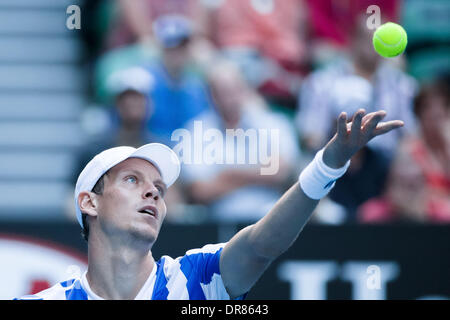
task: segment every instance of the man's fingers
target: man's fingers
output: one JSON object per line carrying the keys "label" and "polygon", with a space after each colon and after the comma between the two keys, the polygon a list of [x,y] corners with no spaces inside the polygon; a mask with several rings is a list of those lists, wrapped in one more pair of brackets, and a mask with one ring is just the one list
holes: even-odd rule
{"label": "man's fingers", "polygon": [[360,124],[364,127],[367,122],[375,116],[375,115],[372,111],[372,113],[366,114],[362,119],[362,123]]}
{"label": "man's fingers", "polygon": [[384,110],[380,110],[382,111],[379,111],[372,113],[370,118],[365,122],[367,123],[363,123],[363,129],[364,133],[371,135],[373,131],[377,126],[380,121],[386,116],[386,112]]}
{"label": "man's fingers", "polygon": [[365,115],[362,120],[362,127],[363,127],[374,117],[380,114],[380,113],[384,114],[383,118],[386,114],[387,113],[383,110],[379,110],[381,111],[372,112]]}
{"label": "man's fingers", "polygon": [[347,133],[347,114],[344,112],[342,112],[339,116],[337,122],[337,131],[338,137],[342,138],[346,137]]}
{"label": "man's fingers", "polygon": [[376,127],[373,133],[373,136],[376,136],[384,134],[390,131],[401,127],[404,126],[404,122],[400,120],[392,120],[394,121],[390,121],[379,123]]}
{"label": "man's fingers", "polygon": [[359,109],[354,115],[351,122],[347,123],[348,119],[346,113],[342,112],[339,116],[337,122],[337,134],[338,138],[345,138],[349,135],[350,141],[356,142],[360,140],[362,133],[367,140],[369,140],[376,136],[384,134],[392,130],[402,127],[405,124],[400,120],[396,120],[384,122],[380,122],[386,115],[386,111],[382,110],[370,113],[365,115],[365,109]]}
{"label": "man's fingers", "polygon": [[355,141],[357,140],[360,134],[361,128],[362,119],[365,113],[365,110],[363,109],[359,109],[355,114],[353,118],[351,127],[350,138],[351,139]]}

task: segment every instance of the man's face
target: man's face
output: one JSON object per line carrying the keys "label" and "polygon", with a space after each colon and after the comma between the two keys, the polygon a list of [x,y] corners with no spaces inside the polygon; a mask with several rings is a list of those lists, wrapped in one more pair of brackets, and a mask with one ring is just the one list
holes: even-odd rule
{"label": "man's face", "polygon": [[172,72],[177,74],[181,74],[190,59],[189,42],[185,42],[178,46],[173,48],[163,48],[163,57],[165,66]]}
{"label": "man's face", "polygon": [[211,88],[213,97],[215,102],[215,106],[217,110],[222,116],[226,121],[233,123],[239,121],[241,113],[242,89],[239,85],[239,81],[233,81],[230,79],[221,79],[211,82]]}
{"label": "man's face", "polygon": [[139,126],[143,124],[145,120],[146,114],[146,106],[147,102],[146,97],[142,94],[135,91],[130,90],[123,93],[118,97],[117,102],[117,109],[122,122],[126,125],[135,125]]}
{"label": "man's face", "polygon": [[373,47],[372,43],[372,39],[374,30],[369,30],[366,25],[364,20],[359,21],[356,27],[357,29],[354,34],[352,40],[351,51],[356,62],[362,67],[369,70],[375,70],[380,62],[381,58],[376,52]]}
{"label": "man's face", "polygon": [[444,134],[448,127],[448,122],[450,118],[450,115],[446,106],[446,102],[444,97],[438,95],[429,96],[424,102],[424,107],[419,117],[423,132],[430,137],[435,136],[439,136]]}
{"label": "man's face", "polygon": [[108,236],[123,235],[128,236],[153,243],[156,241],[160,229],[166,214],[166,206],[163,197],[166,191],[166,187],[162,180],[159,172],[152,164],[145,160],[136,158],[129,158],[110,169],[108,174],[104,178],[104,189],[103,194],[97,197],[97,220],[95,224],[102,232]]}

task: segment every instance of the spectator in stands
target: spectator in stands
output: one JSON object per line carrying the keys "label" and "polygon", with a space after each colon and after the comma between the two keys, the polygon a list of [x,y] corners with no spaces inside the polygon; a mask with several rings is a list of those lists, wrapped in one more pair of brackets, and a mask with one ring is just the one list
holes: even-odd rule
{"label": "spectator in stands", "polygon": [[[113,109],[108,113],[109,121],[104,131],[88,137],[88,142],[80,153],[78,169],[74,176],[75,179],[90,159],[101,151],[110,148],[118,146],[127,146],[138,147],[151,142],[159,142],[158,138],[148,129],[147,124],[153,113],[153,104],[148,95],[155,83],[155,79],[146,69],[138,67],[122,70],[112,74],[108,81],[109,90],[113,93],[115,104]],[[174,185],[166,196],[166,203],[171,209],[184,201],[180,194],[178,186]],[[88,111],[84,118],[96,116],[92,111]],[[173,210],[169,210],[168,213],[169,220]]]}
{"label": "spectator in stands", "polygon": [[[90,159],[101,150],[121,145],[126,145],[137,147],[155,140],[155,139],[147,129],[146,124],[152,113],[153,105],[149,99],[148,93],[154,85],[155,81],[151,74],[143,68],[136,67],[114,72],[107,81],[109,89],[113,96],[114,107],[107,111],[101,114],[107,118],[105,125],[97,125],[104,128],[93,134],[87,133],[89,142],[86,146],[84,153],[86,161]],[[96,109],[87,109],[83,118],[90,120],[95,118]],[[80,165],[82,169],[87,162]]]}
{"label": "spectator in stands", "polygon": [[151,137],[151,133],[146,129],[146,123],[150,117],[153,109],[151,101],[148,98],[148,93],[154,85],[154,77],[144,69],[135,67],[127,70],[120,71],[112,75],[110,82],[111,91],[115,93],[116,108],[115,115],[118,126],[114,129],[115,133],[111,135],[108,135],[112,145],[118,146],[123,145],[138,147],[155,139]]}
{"label": "spectator in stands", "polygon": [[343,110],[352,115],[357,109],[363,107],[369,112],[381,109],[387,110],[388,117],[384,120],[399,119],[404,121],[405,127],[399,130],[373,140],[369,145],[378,150],[382,150],[385,155],[392,156],[400,137],[407,132],[413,132],[416,126],[412,109],[412,103],[417,87],[415,80],[381,58],[373,49],[371,44],[373,32],[366,27],[366,16],[361,16],[356,25],[351,47],[351,56],[312,73],[304,80],[299,97],[298,113],[296,119],[299,132],[306,149],[315,151],[327,141],[333,131],[334,121],[338,114],[338,110]]}
{"label": "spectator in stands", "polygon": [[373,199],[364,204],[359,211],[359,217],[362,222],[385,222],[399,220],[405,220],[423,222],[450,223],[450,87],[447,81],[440,81],[423,87],[415,100],[414,112],[419,121],[420,126],[419,135],[407,137],[402,140],[392,167],[386,192],[383,198]]}
{"label": "spectator in stands", "polygon": [[373,49],[371,45],[372,31],[366,27],[366,17],[362,16],[358,21],[353,38],[351,48],[352,56],[342,61],[335,62],[328,66],[309,75],[303,82],[299,97],[298,112],[296,116],[296,122],[304,150],[313,154],[330,138],[335,126],[335,119],[343,109],[351,116],[359,108],[364,108],[370,112],[383,109],[387,111],[388,117],[384,120],[400,119],[404,121],[405,127],[397,131],[374,139],[353,158],[351,167],[329,195],[331,199],[344,206],[347,210],[347,221],[355,221],[356,208],[370,198],[379,196],[383,189],[387,172],[401,136],[408,132],[414,132],[416,127],[412,109],[412,103],[416,90],[416,83],[414,79],[382,60]]}
{"label": "spectator in stands", "polygon": [[[380,10],[379,14],[382,19],[386,21],[398,21],[400,11],[403,1],[395,0],[369,0],[347,1],[323,0],[305,0],[305,4],[308,12],[309,42],[311,49],[311,56],[313,65],[320,65],[335,58],[337,54],[341,54],[347,52],[351,49],[352,36],[355,24],[360,17],[362,13],[366,13],[369,7],[377,6]],[[367,20],[374,12],[370,10],[365,16]]]}
{"label": "spectator in stands", "polygon": [[[214,140],[203,141],[203,148],[192,153],[200,153],[211,147],[213,142],[217,147],[216,154],[223,155],[222,160],[212,163],[193,163],[189,164],[182,160],[184,167],[182,171],[182,180],[187,187],[194,203],[201,203],[207,205],[211,210],[213,220],[224,221],[255,221],[264,215],[277,200],[281,194],[299,160],[299,152],[294,129],[284,116],[277,115],[267,110],[262,99],[255,99],[248,85],[242,77],[237,67],[227,62],[217,64],[210,71],[208,76],[215,109],[207,111],[195,118],[188,127],[195,139],[202,138],[196,136],[196,125],[200,125],[204,133],[213,128],[220,135]],[[264,174],[262,169],[268,162],[262,164],[261,152],[273,156],[269,158],[271,163],[277,162],[278,166],[272,173]],[[246,135],[244,143],[229,144],[223,140],[240,130]],[[245,161],[239,163],[237,158],[245,155]],[[232,161],[223,160],[232,154]],[[278,130],[278,135],[274,133],[273,129]],[[250,162],[252,157],[258,161]]]}
{"label": "spectator in stands", "polygon": [[366,201],[371,198],[381,195],[384,189],[389,168],[388,164],[380,153],[375,151],[371,148],[366,146],[352,158],[352,164],[345,176],[336,184],[336,188],[329,195],[330,200],[334,201],[344,207],[346,214],[343,223],[355,223],[357,220],[356,216],[358,207]]}
{"label": "spectator in stands", "polygon": [[201,112],[210,108],[207,90],[201,74],[192,69],[191,58],[189,49],[191,39],[194,31],[191,21],[181,16],[170,15],[161,17],[154,23],[154,34],[162,48],[162,60],[154,63],[148,68],[155,79],[155,84],[150,93],[151,98],[153,102],[154,111],[152,116],[148,123],[149,128],[158,138],[163,143],[171,145],[170,137],[173,131],[184,126],[186,122],[196,116]]}
{"label": "spectator in stands", "polygon": [[117,12],[116,19],[107,41],[109,49],[114,48],[138,42],[143,43],[150,44],[156,41],[153,27],[153,23],[159,18],[166,15],[179,15],[189,19],[195,23],[194,28],[200,32],[203,28],[203,12],[198,0],[185,0],[181,1],[177,0],[136,0],[132,1],[126,0],[119,0],[117,3]]}
{"label": "spectator in stands", "polygon": [[307,47],[304,42],[305,24],[305,10],[302,0],[255,0],[251,1],[233,0],[207,0],[203,2],[208,12],[206,20],[206,32],[209,32],[209,37],[222,52],[227,59],[232,59],[241,69],[247,81],[255,88],[261,89],[265,94],[279,98],[290,98],[290,94],[294,96],[307,60]]}
{"label": "spectator in stands", "polygon": [[100,58],[96,61],[94,80],[96,101],[103,103],[110,103],[110,94],[106,87],[106,81],[112,73],[132,66],[149,64],[160,58],[165,53],[155,27],[156,21],[165,16],[175,16],[182,17],[189,21],[191,32],[189,36],[189,50],[195,61],[204,60],[212,54],[212,47],[204,38],[203,8],[197,0],[137,0],[131,1],[125,0],[117,1],[103,1],[101,5],[90,5],[97,14],[90,13],[90,20],[87,25],[92,34],[101,34],[106,36],[94,38],[90,36],[88,41],[94,42],[96,47],[102,47]]}

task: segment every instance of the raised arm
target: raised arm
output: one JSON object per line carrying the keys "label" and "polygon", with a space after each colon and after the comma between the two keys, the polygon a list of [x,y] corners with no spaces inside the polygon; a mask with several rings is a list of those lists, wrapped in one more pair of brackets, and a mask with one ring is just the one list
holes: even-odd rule
{"label": "raised arm", "polygon": [[[224,247],[220,261],[220,268],[225,287],[232,298],[237,297],[249,291],[273,260],[289,248],[298,236],[310,217],[319,200],[314,194],[316,189],[326,188],[333,183],[333,179],[320,185],[306,187],[306,181],[302,184],[305,192],[297,181],[279,200],[268,214],[254,224],[247,227],[238,232]],[[324,148],[322,159],[326,169],[331,172],[345,166],[352,156],[370,140],[374,137],[403,126],[403,122],[398,120],[386,122],[380,122],[386,115],[385,110],[366,114],[362,108],[354,116],[351,123],[347,123],[347,116],[344,112],[337,119],[337,132]],[[314,171],[311,163],[305,170]],[[317,180],[313,179],[306,180],[310,184]]]}

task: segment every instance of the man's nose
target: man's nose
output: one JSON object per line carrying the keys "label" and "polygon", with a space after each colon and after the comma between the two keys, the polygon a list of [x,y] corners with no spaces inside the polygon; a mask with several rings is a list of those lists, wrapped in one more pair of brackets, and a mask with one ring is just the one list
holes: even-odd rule
{"label": "man's nose", "polygon": [[159,193],[157,189],[154,185],[149,185],[146,189],[143,194],[143,198],[145,199],[149,198],[153,198],[155,201],[159,199]]}

